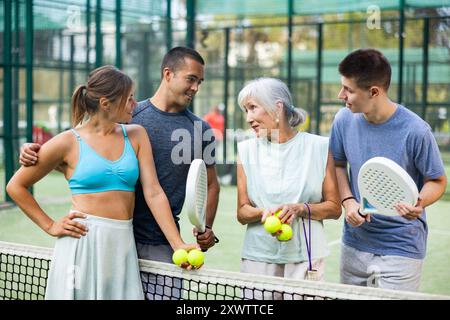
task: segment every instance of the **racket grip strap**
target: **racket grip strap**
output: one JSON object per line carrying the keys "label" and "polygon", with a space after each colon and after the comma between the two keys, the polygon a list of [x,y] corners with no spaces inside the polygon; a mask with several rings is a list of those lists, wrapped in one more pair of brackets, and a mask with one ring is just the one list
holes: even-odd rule
{"label": "racket grip strap", "polygon": [[[219,242],[219,240],[215,235],[214,240],[214,242],[217,243]],[[207,225],[205,225],[205,228],[211,229],[212,231],[212,227]]]}
{"label": "racket grip strap", "polygon": [[358,208],[358,214],[363,218],[365,218],[365,215],[362,214]]}

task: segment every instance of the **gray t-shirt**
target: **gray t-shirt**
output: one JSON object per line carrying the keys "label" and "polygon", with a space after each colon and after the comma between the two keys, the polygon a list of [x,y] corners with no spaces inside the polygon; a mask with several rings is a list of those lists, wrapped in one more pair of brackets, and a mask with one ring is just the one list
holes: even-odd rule
{"label": "gray t-shirt", "polygon": [[[367,121],[361,113],[353,113],[347,108],[341,109],[336,115],[333,123],[330,141],[330,148],[336,161],[348,161],[350,168],[350,182],[352,194],[359,200],[360,196],[357,184],[357,178],[360,168],[365,162],[373,157],[379,156],[388,158],[394,161],[407,171],[414,180],[420,192],[424,182],[424,178],[434,179],[444,175],[444,168],[438,147],[429,125],[414,113],[398,104],[395,113],[385,122],[381,124],[373,124]],[[427,231],[426,215],[425,210],[419,219],[410,221],[400,216],[388,216],[376,214],[371,215],[371,222],[366,222],[355,228],[345,222],[343,240],[344,244],[361,251],[381,255],[396,255],[419,259],[424,259],[426,251]]]}
{"label": "gray t-shirt", "polygon": [[[185,198],[185,188],[189,166],[193,159],[199,158],[204,160],[207,166],[215,165],[215,140],[213,131],[208,123],[199,118],[187,109],[176,113],[170,113],[159,110],[148,99],[140,102],[133,112],[132,123],[141,125],[146,129],[151,142],[153,155],[158,178],[163,190],[166,194],[176,223],[179,229],[178,216],[182,209]],[[168,243],[146,203],[139,180],[136,186],[136,195],[133,222],[135,239],[138,243],[156,245]]]}

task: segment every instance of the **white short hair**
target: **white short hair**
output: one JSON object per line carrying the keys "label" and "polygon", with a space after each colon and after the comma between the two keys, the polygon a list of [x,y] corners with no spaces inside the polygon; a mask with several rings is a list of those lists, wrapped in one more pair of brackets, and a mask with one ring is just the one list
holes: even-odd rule
{"label": "white short hair", "polygon": [[239,106],[245,113],[245,108],[244,106],[248,99],[253,98],[273,117],[275,116],[277,108],[276,107],[277,102],[282,102],[284,107],[284,114],[290,126],[295,127],[304,122],[306,118],[306,112],[300,108],[296,108],[293,106],[291,94],[287,86],[281,80],[274,78],[268,78],[265,77],[252,80],[239,92],[238,99]]}

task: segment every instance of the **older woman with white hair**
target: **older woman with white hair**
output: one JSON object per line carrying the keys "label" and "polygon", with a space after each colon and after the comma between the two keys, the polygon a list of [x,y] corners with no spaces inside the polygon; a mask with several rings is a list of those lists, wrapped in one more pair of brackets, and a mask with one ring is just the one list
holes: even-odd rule
{"label": "older woman with white hair", "polygon": [[[247,226],[242,254],[241,272],[300,279],[324,280],[324,258],[328,255],[328,251],[322,219],[338,219],[341,213],[334,161],[328,150],[328,138],[304,132],[300,132],[295,128],[305,120],[305,112],[293,106],[291,95],[288,88],[282,81],[272,78],[258,78],[248,83],[240,92],[238,98],[239,105],[246,114],[246,120],[255,133],[257,137],[240,142],[238,148],[237,182],[238,186],[238,219],[240,223]],[[288,241],[280,241],[265,230],[263,224],[266,218],[280,210],[279,217],[283,223],[289,223],[293,230],[293,237]]]}

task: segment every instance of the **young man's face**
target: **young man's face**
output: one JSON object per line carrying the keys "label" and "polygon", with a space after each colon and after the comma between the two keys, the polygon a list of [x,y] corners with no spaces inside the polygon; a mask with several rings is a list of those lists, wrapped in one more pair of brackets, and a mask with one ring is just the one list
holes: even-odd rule
{"label": "young man's face", "polygon": [[170,72],[168,83],[168,87],[171,101],[171,104],[181,107],[186,107],[191,103],[193,98],[199,89],[200,85],[204,79],[204,66],[200,63],[194,60],[189,58],[185,58],[185,63],[181,65],[179,69],[174,72]]}
{"label": "young man's face", "polygon": [[372,109],[373,100],[371,98],[370,89],[363,89],[357,86],[356,82],[351,78],[346,78],[345,76],[341,76],[341,83],[342,87],[339,93],[338,98],[342,100],[346,103],[346,107],[350,109],[354,113],[366,113]]}

